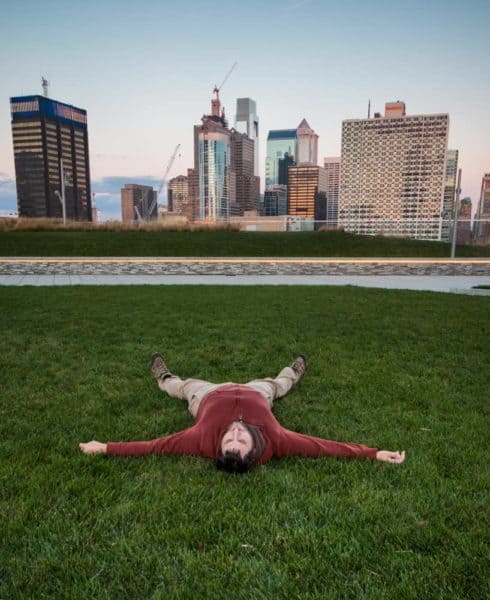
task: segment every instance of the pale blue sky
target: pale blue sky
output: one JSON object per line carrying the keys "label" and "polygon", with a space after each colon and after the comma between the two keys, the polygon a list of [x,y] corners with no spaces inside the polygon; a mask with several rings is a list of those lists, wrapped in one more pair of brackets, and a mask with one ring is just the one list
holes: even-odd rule
{"label": "pale blue sky", "polygon": [[486,0],[470,0],[465,3],[453,0],[372,1],[288,0],[215,1],[89,0],[82,2],[17,0],[3,7],[0,30],[0,211],[16,209],[9,106],[9,96],[42,93],[40,81],[42,74],[50,81],[50,97],[87,109],[93,190],[109,194],[97,199],[105,218],[120,216],[119,186],[125,181],[158,182],[177,143],[183,146],[169,176],[185,173],[193,163],[193,127],[208,110],[214,84],[220,83],[235,60],[238,64],[220,94],[231,123],[237,97],[248,96],[256,100],[260,121],[260,162],[263,177],[266,135],[269,129],[296,127],[304,116],[319,135],[319,158],[340,153],[342,119],[365,117],[369,97],[373,111],[383,111],[385,101],[405,100],[408,114],[450,113],[449,147],[459,149],[463,178],[463,193],[478,201],[482,173],[490,171],[489,66],[490,48],[488,30],[490,3]]}

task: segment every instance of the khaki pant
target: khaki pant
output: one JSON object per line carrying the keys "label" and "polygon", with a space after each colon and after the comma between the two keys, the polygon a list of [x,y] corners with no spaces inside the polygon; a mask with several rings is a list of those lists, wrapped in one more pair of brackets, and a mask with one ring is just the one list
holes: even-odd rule
{"label": "khaki pant", "polygon": [[[183,380],[176,376],[171,376],[163,380],[158,380],[158,384],[161,390],[166,392],[169,396],[188,401],[188,409],[192,416],[196,417],[201,401],[206,395],[220,387],[226,385],[236,385],[231,382],[220,384],[216,384],[201,380],[192,378]],[[272,409],[274,400],[285,396],[291,388],[298,381],[298,376],[291,367],[284,367],[275,379],[269,378],[252,380],[245,385],[261,393],[267,400]]]}

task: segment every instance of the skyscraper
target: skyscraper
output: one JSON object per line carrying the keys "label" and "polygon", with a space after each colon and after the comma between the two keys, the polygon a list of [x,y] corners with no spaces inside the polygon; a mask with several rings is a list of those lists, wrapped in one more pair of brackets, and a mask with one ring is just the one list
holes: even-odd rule
{"label": "skyscraper", "polygon": [[199,219],[215,221],[220,220],[228,220],[230,215],[230,205],[234,200],[233,194],[230,183],[231,133],[227,126],[224,111],[220,111],[221,106],[217,89],[215,92],[217,97],[212,99],[212,108],[211,115],[203,115],[202,124],[194,127],[194,162],[199,184]]}
{"label": "skyscraper", "polygon": [[458,162],[458,150],[448,150],[447,153],[445,175],[445,180],[443,201],[442,214],[441,240],[446,241],[450,241],[450,235],[451,225],[453,221],[455,204],[457,180]]}
{"label": "skyscraper", "polygon": [[309,125],[305,118],[303,119],[297,129],[297,145],[296,164],[300,165],[303,164],[308,164],[317,165],[318,159],[318,136]]}
{"label": "skyscraper", "polygon": [[243,215],[245,211],[254,210],[258,210],[260,201],[259,177],[254,176],[254,156],[255,146],[254,141],[249,138],[246,133],[241,133],[235,130],[231,130],[230,142],[231,154],[230,167],[235,179],[234,180],[235,196],[234,200],[236,208],[233,212],[238,215]]}
{"label": "skyscraper", "polygon": [[246,134],[254,143],[254,169],[253,173],[257,178],[259,175],[259,119],[256,110],[256,102],[249,98],[237,98],[237,104],[235,122],[235,128],[238,132]]}
{"label": "skyscraper", "polygon": [[90,221],[92,219],[87,125],[87,114],[85,110],[38,95],[10,98],[18,209],[19,216],[28,217],[62,217],[61,201],[56,193],[62,194],[62,164],[64,172],[66,216],[70,219]]}
{"label": "skyscraper", "polygon": [[135,184],[125,184],[121,191],[121,203],[122,221],[125,223],[132,223],[140,220],[157,219],[157,192],[150,186]]}
{"label": "skyscraper", "polygon": [[482,243],[490,243],[490,173],[485,173],[482,179],[481,192],[478,206],[475,218],[475,241]]}
{"label": "skyscraper", "polygon": [[445,177],[449,116],[445,114],[406,116],[404,102],[387,103],[385,117],[375,113],[375,118],[347,120],[342,123],[342,146],[339,207],[339,225],[352,232],[368,234],[386,233],[392,235],[402,235],[420,239],[441,239],[441,217]]}
{"label": "skyscraper", "polygon": [[306,217],[317,220],[325,220],[325,212],[327,181],[326,171],[321,167],[313,165],[297,165],[289,167],[288,186],[287,190],[288,202],[288,214],[292,216],[297,216]]}
{"label": "skyscraper", "polygon": [[336,228],[338,224],[338,208],[339,198],[340,176],[340,169],[341,161],[340,157],[324,157],[324,167],[326,174],[326,226],[330,228]]}
{"label": "skyscraper", "polygon": [[296,156],[297,134],[296,129],[288,129],[284,130],[270,130],[268,134],[267,143],[267,152],[265,170],[265,188],[267,189],[269,186],[279,184],[279,160],[284,158],[285,154],[288,154],[294,162]]}

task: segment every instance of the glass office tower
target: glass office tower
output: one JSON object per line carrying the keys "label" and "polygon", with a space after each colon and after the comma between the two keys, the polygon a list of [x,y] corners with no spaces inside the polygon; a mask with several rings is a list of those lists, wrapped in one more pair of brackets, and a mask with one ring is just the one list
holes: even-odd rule
{"label": "glass office tower", "polygon": [[265,184],[266,190],[269,186],[279,184],[279,171],[280,161],[287,153],[294,161],[296,156],[297,134],[296,128],[286,130],[271,130],[268,135],[267,142],[267,151],[265,171]]}
{"label": "glass office tower", "polygon": [[230,136],[228,131],[210,131],[205,129],[199,133],[198,151],[199,163],[199,192],[200,200],[199,204],[200,212],[198,217],[202,220],[228,220],[230,199],[229,191],[230,151]]}
{"label": "glass office tower", "polygon": [[33,96],[11,97],[10,103],[17,190],[18,212],[21,217],[62,217],[62,205],[55,191],[61,193],[61,162],[62,160],[65,176],[66,217],[70,219],[92,221],[87,124],[87,114],[85,110],[38,95]]}

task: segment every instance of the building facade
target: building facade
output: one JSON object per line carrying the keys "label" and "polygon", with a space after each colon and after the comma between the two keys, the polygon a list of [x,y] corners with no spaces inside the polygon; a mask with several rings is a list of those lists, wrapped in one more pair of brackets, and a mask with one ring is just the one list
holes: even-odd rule
{"label": "building facade", "polygon": [[232,212],[236,215],[243,216],[245,211],[258,210],[260,203],[260,178],[254,175],[254,162],[255,145],[253,140],[248,137],[246,133],[241,133],[235,130],[231,130],[230,142],[231,154],[230,167],[231,171],[234,176],[234,190],[235,188],[234,201],[236,208]]}
{"label": "building facade", "polygon": [[211,114],[202,116],[202,124],[194,127],[194,141],[195,169],[198,176],[199,204],[198,218],[202,220],[217,221],[228,221],[230,216],[230,208],[234,201],[234,193],[232,189],[231,172],[230,166],[231,162],[231,133],[229,129],[221,107],[217,90],[215,90],[216,96],[212,101],[212,109]]}
{"label": "building facade", "polygon": [[441,239],[443,241],[450,241],[450,237],[454,215],[457,182],[458,162],[458,150],[448,150],[446,160],[445,179],[442,214]]}
{"label": "building facade", "polygon": [[478,243],[490,243],[490,172],[483,175],[479,202],[475,218],[474,228],[475,234],[475,241]]}
{"label": "building facade", "polygon": [[461,200],[459,214],[456,236],[457,244],[463,245],[467,245],[471,244],[472,238],[471,220],[472,214],[472,203],[471,198],[466,197]]}
{"label": "building facade", "polygon": [[324,225],[326,210],[326,200],[327,178],[326,173],[324,168],[313,165],[297,165],[289,168],[287,193],[288,201],[288,215],[298,217],[303,217],[323,221],[322,225]]}
{"label": "building facade", "polygon": [[339,225],[347,231],[364,234],[384,233],[422,239],[440,240],[442,232],[442,215],[449,119],[447,114],[406,116],[404,102],[388,103],[384,118],[375,112],[375,118],[347,120],[342,123],[342,146],[339,203]]}
{"label": "building facade", "polygon": [[20,217],[44,217],[61,218],[63,214],[61,202],[58,194],[62,195],[62,169],[64,173],[66,215],[68,219],[92,221],[87,120],[87,113],[83,109],[38,95],[10,98],[11,119],[17,191],[18,212]]}
{"label": "building facade", "polygon": [[169,180],[167,186],[168,212],[172,212],[178,214],[183,214],[185,208],[189,202],[189,195],[188,176],[180,175]]}
{"label": "building facade", "polygon": [[[285,130],[273,130],[269,131],[267,141],[267,153],[265,167],[265,189],[272,185],[280,184],[279,179],[279,162],[286,154],[291,157],[293,162],[296,160],[297,134],[295,129],[287,129]],[[282,181],[281,185],[286,184]]]}
{"label": "building facade", "polygon": [[288,214],[287,186],[283,185],[272,185],[264,192],[264,201],[263,212],[265,217],[279,216],[283,216]]}
{"label": "building facade", "polygon": [[288,170],[290,166],[294,166],[296,164],[293,156],[291,156],[286,152],[283,157],[278,159],[278,185],[287,186],[288,182]]}
{"label": "building facade", "polygon": [[259,119],[257,115],[256,102],[249,98],[238,98],[237,101],[235,121],[235,130],[247,136],[254,143],[254,167],[253,174],[255,177],[259,177]]}
{"label": "building facade", "polygon": [[338,224],[338,210],[339,198],[341,157],[324,157],[324,167],[326,174],[326,227],[331,228],[337,228]]}
{"label": "building facade", "polygon": [[157,200],[157,192],[150,186],[135,184],[125,184],[121,191],[121,210],[123,223],[131,223],[156,219],[158,215]]}
{"label": "building facade", "polygon": [[318,136],[309,125],[306,119],[303,119],[297,129],[297,144],[296,165],[307,164],[317,165],[318,161]]}

